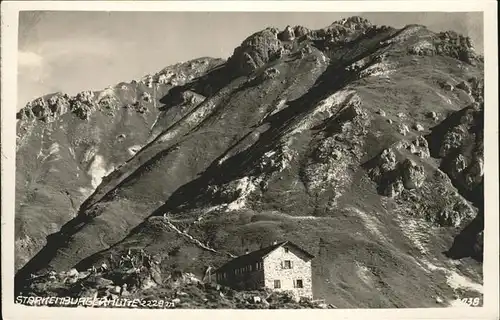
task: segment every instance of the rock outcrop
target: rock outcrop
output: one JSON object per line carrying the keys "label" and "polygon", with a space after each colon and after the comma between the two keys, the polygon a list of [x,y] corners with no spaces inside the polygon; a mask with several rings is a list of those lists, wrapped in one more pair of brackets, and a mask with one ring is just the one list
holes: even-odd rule
{"label": "rock outcrop", "polygon": [[402,164],[401,170],[401,174],[403,182],[404,187],[409,190],[414,189],[421,187],[425,180],[425,171],[423,167],[408,159],[406,159]]}
{"label": "rock outcrop", "polygon": [[271,61],[275,60],[279,55],[283,47],[281,42],[278,38],[278,30],[274,28],[269,28],[256,33],[244,40],[240,46],[235,49],[233,54],[228,61],[228,65],[234,66],[235,71],[242,75],[247,75]]}
{"label": "rock outcrop", "polygon": [[[48,275],[41,286],[56,284],[66,296],[66,287],[83,284],[90,290],[76,289],[71,294],[110,296],[126,293],[134,297],[163,295],[180,307],[261,306],[274,306],[266,293],[242,298],[247,293],[198,287],[201,266],[220,266],[227,260],[277,240],[292,240],[316,256],[312,269],[315,297],[343,308],[433,307],[438,295],[442,304],[452,304],[457,287],[448,277],[466,277],[480,296],[481,265],[466,258],[458,269],[447,260],[480,256],[483,212],[483,59],[476,58],[466,38],[437,34],[422,26],[413,25],[400,29],[374,25],[359,17],[352,17],[315,31],[296,26],[283,29],[268,28],[245,39],[228,61],[205,58],[171,66],[139,80],[73,96],[44,97],[19,113],[16,201],[16,291],[35,292],[31,274]],[[125,252],[132,248],[149,249],[156,262],[137,271],[138,260],[130,261]],[[124,256],[128,260],[118,267],[108,258]],[[53,289],[36,291],[41,295],[52,294]],[[69,276],[61,272],[75,268]],[[241,297],[226,299],[226,294]]]}

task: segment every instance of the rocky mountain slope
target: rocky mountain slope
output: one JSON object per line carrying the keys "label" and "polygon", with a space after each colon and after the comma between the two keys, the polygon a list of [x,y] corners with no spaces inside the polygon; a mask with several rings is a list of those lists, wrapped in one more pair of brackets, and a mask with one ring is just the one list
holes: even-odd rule
{"label": "rocky mountain slope", "polygon": [[99,92],[83,92],[75,97],[57,94],[39,98],[19,112],[16,199],[16,282],[18,291],[33,292],[31,273],[64,272],[74,267],[81,271],[110,261],[132,249],[143,249],[158,259],[160,274],[178,270],[200,275],[206,266],[218,266],[232,257],[277,240],[292,240],[317,256],[312,263],[314,296],[338,307],[420,307],[457,304],[461,297],[482,296],[483,160],[483,61],[468,38],[452,32],[434,33],[423,26],[411,25],[401,29],[374,25],[360,17],[350,17],[316,31],[299,26],[281,31],[271,27],[247,37],[227,61],[205,58],[169,67],[138,82],[122,83]]}

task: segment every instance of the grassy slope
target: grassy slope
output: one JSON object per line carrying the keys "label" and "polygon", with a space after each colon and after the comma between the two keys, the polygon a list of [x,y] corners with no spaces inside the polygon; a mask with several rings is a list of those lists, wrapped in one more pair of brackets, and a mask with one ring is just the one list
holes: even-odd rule
{"label": "grassy slope", "polygon": [[[142,98],[144,91],[153,96],[153,90],[141,82],[117,84],[113,90],[115,101],[110,109],[103,107],[93,113],[87,122],[70,113],[59,116],[53,122],[45,123],[41,121],[18,123],[18,133],[22,138],[24,143],[18,147],[17,155],[16,190],[16,270],[21,267],[45,245],[47,236],[58,231],[61,226],[76,216],[80,206],[94,190],[95,186],[92,180],[96,174],[101,176],[122,164],[132,156],[128,149],[135,146],[143,146],[150,137],[151,129],[159,113],[159,101],[145,102]],[[202,66],[201,70],[188,68],[189,62],[184,65],[176,65],[166,69],[195,76],[212,67],[211,62]],[[156,100],[164,96],[172,86],[161,84],[156,91]],[[144,113],[137,113],[133,107],[125,107],[132,104],[139,100],[148,110]],[[104,160],[100,163],[90,154],[92,150]],[[100,90],[94,96],[100,95]]]}
{"label": "grassy slope", "polygon": [[[361,166],[384,148],[399,140],[417,136],[414,130],[405,138],[397,132],[397,124],[405,121],[396,115],[402,111],[410,119],[423,125],[427,131],[436,124],[424,116],[429,110],[444,114],[458,110],[470,103],[469,97],[459,91],[447,92],[439,88],[436,81],[446,79],[457,81],[482,72],[478,67],[465,71],[461,62],[445,57],[402,56],[394,49],[395,72],[387,79],[375,76],[360,80],[343,79],[348,87],[355,89],[370,120],[369,134],[358,137],[363,147],[362,158],[352,162],[347,171],[352,180],[346,185],[342,185],[342,193],[336,205],[319,216],[312,208],[325,205],[330,196],[323,193],[318,197],[309,193],[301,175],[301,166],[308,166],[310,154],[320,140],[329,134],[318,129],[336,119],[320,116],[314,117],[310,128],[291,138],[286,135],[309,113],[319,100],[342,88],[332,88],[336,74],[342,70],[336,66],[329,72],[321,62],[321,54],[315,51],[318,60],[283,61],[275,66],[280,72],[279,78],[272,81],[243,85],[237,79],[214,105],[214,112],[185,137],[154,143],[126,164],[119,173],[124,177],[103,185],[92,209],[99,209],[100,216],[83,226],[49,261],[49,266],[59,270],[67,269],[84,257],[91,256],[78,264],[82,268],[133,246],[143,247],[166,258],[163,267],[167,270],[175,267],[199,273],[205,265],[221,263],[227,259],[227,252],[238,254],[276,239],[290,239],[317,255],[314,268],[315,295],[341,307],[412,307],[435,306],[436,295],[452,300],[456,291],[446,284],[446,272],[432,272],[424,261],[453,268],[440,254],[448,248],[456,231],[432,226],[421,217],[410,215],[410,204],[381,197]],[[291,148],[297,155],[285,170],[267,177],[268,190],[256,192],[248,198],[247,208],[226,213],[216,210],[206,215],[198,225],[190,223],[212,205],[221,204],[206,191],[207,184],[229,189],[226,183],[239,178],[262,174],[256,168],[265,152],[274,150],[284,141],[292,141]],[[152,218],[132,229],[150,214],[160,215],[170,211],[175,217],[174,223],[180,226],[189,226],[189,234],[208,243],[220,253],[214,254],[186,243],[158,218]],[[281,99],[287,99],[287,108],[263,121],[271,126],[255,139],[239,140],[258,126],[266,109]],[[453,186],[433,179],[438,163],[435,159],[427,159],[426,164],[428,176],[423,191],[444,183],[444,188],[454,191]],[[469,260],[462,263],[462,272],[480,283],[480,267]],[[227,150],[232,150],[231,157],[221,165],[215,164]],[[180,123],[176,128],[186,131],[193,128],[191,124]],[[424,253],[415,238],[416,234],[426,243]],[[425,202],[436,201],[423,192],[422,196]],[[313,63],[319,65],[318,73],[310,72]],[[375,114],[380,108],[386,112],[385,118]],[[169,255],[176,247],[181,247],[180,253]],[[164,199],[168,199],[164,206],[155,211]],[[387,124],[387,118],[393,119],[393,124]],[[115,188],[116,192],[109,196],[109,191]],[[169,150],[175,144],[179,148]]]}

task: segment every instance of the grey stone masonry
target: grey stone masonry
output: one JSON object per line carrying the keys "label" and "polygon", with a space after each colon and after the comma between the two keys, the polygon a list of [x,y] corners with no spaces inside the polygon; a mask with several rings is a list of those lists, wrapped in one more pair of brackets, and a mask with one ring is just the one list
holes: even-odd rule
{"label": "grey stone masonry", "polygon": [[312,276],[311,263],[312,255],[289,241],[276,243],[271,246],[254,251],[238,257],[226,263],[217,270],[216,277],[218,283],[224,285],[237,289],[244,290],[251,290],[265,287],[277,291],[290,291],[297,298],[305,297],[309,298],[313,298],[312,291]]}
{"label": "grey stone masonry", "polygon": [[[276,249],[265,257],[264,258],[264,277],[265,287],[278,291],[291,291],[297,297],[305,297],[312,298],[312,281],[311,260],[301,252],[292,247],[288,247],[285,245]],[[275,288],[275,281],[279,281],[280,288]],[[302,288],[298,287],[302,281]]]}

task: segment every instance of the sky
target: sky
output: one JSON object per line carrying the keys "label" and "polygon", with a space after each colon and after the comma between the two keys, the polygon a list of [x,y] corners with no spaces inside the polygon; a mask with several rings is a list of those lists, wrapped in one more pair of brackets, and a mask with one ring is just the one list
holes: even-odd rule
{"label": "sky", "polygon": [[205,56],[227,58],[240,43],[249,35],[270,26],[282,29],[288,25],[302,25],[312,29],[317,29],[330,25],[333,21],[358,14],[378,25],[388,25],[399,28],[409,24],[422,24],[434,31],[452,30],[470,36],[479,52],[483,51],[483,22],[482,13],[424,13],[414,12],[394,13],[288,12],[149,12],[49,11],[23,11],[19,17],[18,78],[18,109],[22,108],[27,102],[42,95],[60,91],[72,95],[83,90],[99,90],[122,81],[130,81],[158,71],[171,64]]}

